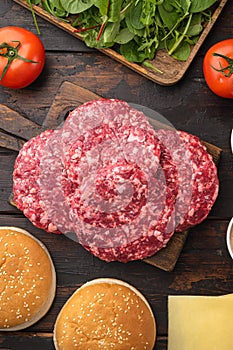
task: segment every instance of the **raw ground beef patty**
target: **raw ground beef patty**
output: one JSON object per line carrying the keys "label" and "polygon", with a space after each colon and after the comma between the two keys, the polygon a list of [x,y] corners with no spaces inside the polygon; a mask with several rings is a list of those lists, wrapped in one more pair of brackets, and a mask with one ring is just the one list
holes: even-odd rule
{"label": "raw ground beef patty", "polygon": [[105,124],[90,131],[78,139],[66,154],[65,159],[65,172],[63,182],[65,197],[74,214],[77,221],[75,225],[77,235],[81,244],[95,255],[106,261],[116,260],[124,262],[131,260],[140,259],[153,254],[165,246],[174,231],[174,226],[172,222],[175,200],[177,194],[176,187],[176,170],[164,148],[163,156],[159,165],[160,153],[159,143],[154,131],[150,129],[144,130],[137,126],[126,125],[125,119],[123,125],[118,126]]}
{"label": "raw ground beef patty", "polygon": [[207,217],[217,197],[219,189],[219,184],[216,166],[211,156],[207,151],[205,146],[200,142],[199,138],[184,131],[178,131],[181,140],[184,144],[190,155],[190,160],[192,172],[192,180],[191,197],[187,212],[181,218],[176,230],[180,232],[200,223]]}
{"label": "raw ground beef patty", "polygon": [[162,143],[168,150],[176,168],[178,173],[177,177],[178,193],[176,198],[175,211],[175,215],[176,225],[175,230],[180,232],[200,223],[207,217],[217,197],[219,185],[216,166],[206,148],[201,142],[199,138],[184,131],[166,130],[156,130],[156,134],[162,146]]}
{"label": "raw ground beef patty", "polygon": [[60,233],[57,228],[48,217],[45,207],[40,195],[40,188],[39,184],[40,174],[40,164],[44,149],[47,143],[54,132],[53,130],[48,130],[26,142],[16,158],[13,175],[13,185],[14,201],[16,205],[35,226],[49,232],[56,233]]}
{"label": "raw ground beef patty", "polygon": [[27,142],[19,153],[15,163],[13,178],[14,199],[17,206],[31,221],[36,226],[50,232],[67,234],[70,238],[79,242],[83,247],[102,260],[109,261],[117,260],[123,262],[145,258],[165,247],[175,231],[182,231],[199,223],[206,218],[216,199],[219,186],[216,167],[210,155],[197,137],[181,131],[169,130],[154,130],[144,114],[123,101],[111,99],[100,99],[85,103],[70,113],[62,128],[54,131],[49,130]]}
{"label": "raw ground beef patty", "polygon": [[[155,254],[156,252],[165,247],[172,236],[174,232],[175,225],[174,216],[175,201],[178,189],[176,184],[177,177],[177,173],[171,158],[166,149],[162,146],[161,151],[160,165],[156,173],[155,179],[151,179],[150,183],[153,189],[153,194],[149,200],[148,198],[143,209],[145,216],[142,215],[142,220],[143,221],[129,224],[129,229],[127,233],[131,235],[131,230],[136,233],[136,239],[126,244],[119,244],[112,248],[102,248],[98,245],[84,246],[89,251],[96,256],[106,261],[111,261],[116,260],[124,262],[141,259]],[[122,235],[121,227],[118,227],[118,237]],[[157,216],[155,215],[156,209],[158,212]]]}

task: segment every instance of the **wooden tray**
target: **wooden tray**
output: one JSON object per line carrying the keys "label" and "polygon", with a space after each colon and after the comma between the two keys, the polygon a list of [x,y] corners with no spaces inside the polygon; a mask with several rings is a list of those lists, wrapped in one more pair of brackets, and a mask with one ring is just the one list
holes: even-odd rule
{"label": "wooden tray", "polygon": [[[131,69],[151,80],[159,84],[164,85],[172,85],[178,82],[182,78],[198,51],[200,47],[210,31],[220,14],[224,6],[228,0],[219,0],[219,4],[212,16],[211,22],[208,22],[200,37],[198,41],[192,49],[189,57],[186,62],[181,62],[176,60],[171,57],[163,50],[158,51],[155,58],[151,63],[157,68],[163,72],[163,74],[154,71],[139,64],[129,62],[121,55],[112,49],[104,49],[100,50],[112,58],[120,62]],[[33,7],[35,12],[40,16],[50,22],[74,36],[81,40],[83,39],[80,34],[74,32],[74,27],[55,17],[50,14],[38,6],[34,5]],[[13,0],[17,3],[30,10],[30,8],[26,0]]]}
{"label": "wooden tray", "polygon": [[[5,106],[0,104],[0,112],[1,118],[0,125],[0,129],[3,130],[0,134],[0,146],[17,151],[19,151],[25,141],[37,135],[44,130],[55,128],[63,122],[65,117],[70,110],[72,110],[81,104],[88,101],[100,98],[98,95],[73,83],[68,82],[64,82],[59,89],[42,126],[35,123],[22,116],[15,111]],[[180,233],[175,233],[168,243],[167,247],[163,249],[151,257],[143,260],[147,263],[157,267],[166,271],[172,271],[174,268],[184,244],[188,234],[188,230]],[[221,149],[209,143],[203,142],[212,156],[216,164],[217,164],[220,158]],[[152,125],[156,127],[161,127],[166,128],[166,125],[162,125],[154,119],[149,118]],[[14,204],[11,197],[10,202],[13,206]]]}

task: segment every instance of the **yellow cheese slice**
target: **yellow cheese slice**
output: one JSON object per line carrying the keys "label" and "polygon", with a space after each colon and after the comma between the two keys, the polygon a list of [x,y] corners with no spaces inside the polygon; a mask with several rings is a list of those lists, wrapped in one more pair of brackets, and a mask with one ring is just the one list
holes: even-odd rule
{"label": "yellow cheese slice", "polygon": [[229,294],[227,295],[214,297],[212,296],[168,296],[168,350],[233,350],[233,294]]}

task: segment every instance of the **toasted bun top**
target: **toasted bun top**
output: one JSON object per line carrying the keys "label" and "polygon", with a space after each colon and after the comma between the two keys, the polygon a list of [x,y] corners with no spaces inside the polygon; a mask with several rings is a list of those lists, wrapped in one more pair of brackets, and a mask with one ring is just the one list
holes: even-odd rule
{"label": "toasted bun top", "polygon": [[140,292],[130,285],[122,281],[114,279],[103,278],[94,280],[87,283],[77,290],[66,303],[58,316],[54,330],[54,342],[57,350],[68,350],[77,348],[83,350],[108,350],[112,349],[119,350],[152,350],[154,346],[156,334],[156,329],[155,320],[151,308],[146,300]]}
{"label": "toasted bun top", "polygon": [[55,293],[55,285],[56,279],[53,264],[48,252],[41,242],[32,236],[27,231],[14,227],[0,227],[0,330],[19,330],[27,327],[39,320],[48,310],[53,300]]}

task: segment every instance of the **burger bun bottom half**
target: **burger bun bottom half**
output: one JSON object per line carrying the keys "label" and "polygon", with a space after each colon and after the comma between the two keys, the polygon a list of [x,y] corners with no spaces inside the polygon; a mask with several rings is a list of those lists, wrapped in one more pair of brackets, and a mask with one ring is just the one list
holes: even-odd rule
{"label": "burger bun bottom half", "polygon": [[75,291],[62,308],[57,318],[54,329],[54,343],[56,350],[70,350],[74,349],[87,350],[112,350],[153,350],[156,337],[156,325],[154,316],[149,304],[143,295],[135,288],[127,283],[120,280],[108,278],[100,278],[87,282]]}
{"label": "burger bun bottom half", "polygon": [[45,246],[37,239],[28,232],[20,228],[16,227],[1,226],[0,229],[0,331],[16,331],[24,329],[32,325],[41,319],[48,311],[54,299],[56,288],[56,275],[54,266],[49,253]]}

